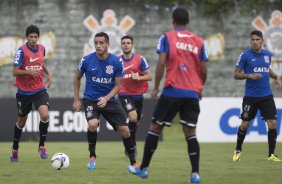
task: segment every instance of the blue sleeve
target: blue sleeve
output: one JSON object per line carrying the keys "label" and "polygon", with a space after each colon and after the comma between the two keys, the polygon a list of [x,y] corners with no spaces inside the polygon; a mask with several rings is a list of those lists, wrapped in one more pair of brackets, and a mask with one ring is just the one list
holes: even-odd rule
{"label": "blue sleeve", "polygon": [[236,66],[237,68],[241,68],[242,70],[244,67],[246,62],[246,58],[244,53],[241,53],[237,61]]}
{"label": "blue sleeve", "polygon": [[84,56],[81,60],[79,65],[77,69],[79,73],[80,72],[82,76],[84,74],[86,70],[85,64],[84,60],[85,62],[85,60]]}
{"label": "blue sleeve", "polygon": [[120,57],[116,63],[118,64],[116,64],[115,77],[123,77],[124,72],[123,71],[123,65],[122,60]]}
{"label": "blue sleeve", "polygon": [[208,56],[205,44],[205,42],[202,47],[200,53],[200,57],[199,55],[200,59],[199,57],[200,61],[208,61]]}
{"label": "blue sleeve", "polygon": [[140,67],[141,71],[146,71],[146,70],[150,69],[150,68],[146,59],[142,56],[141,57],[141,66]]}
{"label": "blue sleeve", "polygon": [[13,65],[16,66],[22,66],[23,58],[24,58],[24,54],[22,48],[19,48],[16,52],[14,58]]}
{"label": "blue sleeve", "polygon": [[156,52],[159,54],[163,52],[167,52],[165,53],[169,54],[169,45],[168,40],[165,34],[161,36],[158,43],[157,47]]}

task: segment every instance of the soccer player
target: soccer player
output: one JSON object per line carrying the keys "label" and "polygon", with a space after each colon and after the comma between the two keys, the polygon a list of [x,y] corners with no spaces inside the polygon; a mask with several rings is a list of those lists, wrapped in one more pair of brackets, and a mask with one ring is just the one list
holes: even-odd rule
{"label": "soccer player", "polygon": [[183,129],[183,131],[188,147],[188,153],[192,167],[192,171],[188,182],[193,183],[200,183],[199,166],[200,150],[196,135],[196,127],[200,111],[199,102],[207,76],[207,62],[208,58],[202,38],[187,30],[187,26],[189,22],[189,16],[188,11],[184,8],[178,7],[173,11],[172,15],[174,30],[167,32],[160,37],[157,49],[159,57],[156,69],[155,85],[151,94],[152,98],[156,98],[159,90],[159,86],[165,70],[166,68],[166,77],[164,83],[164,88],[153,113],[152,121],[146,138],[142,163],[140,166],[128,166],[128,171],[144,179],[148,177],[148,168],[153,154],[157,148],[159,137],[165,125],[166,126],[171,126],[172,121],[178,112]]}
{"label": "soccer player", "polygon": [[[49,121],[49,116],[48,112],[49,104],[49,96],[46,91],[46,87],[50,87],[52,80],[52,76],[46,67],[44,63],[45,49],[43,45],[37,43],[40,35],[40,31],[38,27],[34,25],[31,25],[26,28],[26,35],[27,43],[23,45],[19,48],[15,54],[12,73],[16,78],[14,85],[18,88],[16,96],[17,102],[18,116],[18,120],[14,128],[14,137],[13,144],[10,157],[11,162],[18,162],[18,156],[19,142],[21,137],[22,131],[26,123],[27,118],[29,113],[32,109],[32,104],[35,106],[39,113],[40,117],[40,121],[39,126],[40,136],[38,152],[39,152],[41,158],[44,159],[48,158],[48,155],[44,145],[48,131]],[[47,74],[46,86],[45,88],[44,77],[44,73]]]}
{"label": "soccer player", "polygon": [[87,166],[89,170],[96,170],[96,152],[97,130],[99,124],[100,114],[104,117],[116,131],[118,131],[122,137],[124,146],[129,156],[130,164],[134,165],[136,162],[134,152],[134,145],[130,135],[130,132],[126,122],[126,116],[121,107],[115,100],[114,97],[118,93],[123,77],[123,67],[121,59],[114,55],[108,52],[109,44],[109,35],[103,32],[95,34],[94,43],[96,51],[82,58],[74,78],[74,100],[73,107],[74,111],[80,111],[81,103],[79,96],[80,82],[84,74],[86,78],[86,84],[84,92],[83,104],[86,118],[88,123],[88,129],[87,136],[90,155],[90,159]]}
{"label": "soccer player", "polygon": [[239,56],[234,73],[234,78],[237,80],[242,80],[246,79],[245,95],[243,99],[242,108],[242,112],[240,117],[242,120],[241,124],[238,129],[237,134],[237,144],[234,153],[233,157],[233,161],[239,161],[241,157],[242,149],[242,145],[246,135],[251,120],[255,118],[258,110],[260,110],[261,115],[263,119],[267,122],[268,128],[268,139],[269,151],[267,160],[274,161],[282,161],[274,154],[276,143],[277,134],[276,125],[276,108],[270,84],[269,78],[275,79],[277,88],[281,88],[281,78],[276,75],[270,68],[271,62],[271,54],[269,51],[262,49],[263,43],[263,35],[261,31],[256,30],[251,32],[250,36],[251,48],[245,51]]}
{"label": "soccer player", "polygon": [[[124,70],[124,74],[123,81],[119,93],[119,99],[123,107],[128,115],[129,121],[128,125],[132,139],[134,143],[135,147],[135,155],[137,154],[136,139],[136,133],[138,126],[138,121],[140,120],[143,106],[143,94],[147,92],[148,88],[148,82],[146,81],[152,80],[151,73],[148,63],[144,57],[137,53],[133,53],[133,38],[130,36],[123,36],[121,39],[121,47],[123,51],[123,55],[120,56],[123,61]],[[126,150],[125,152],[126,156],[127,154]]]}

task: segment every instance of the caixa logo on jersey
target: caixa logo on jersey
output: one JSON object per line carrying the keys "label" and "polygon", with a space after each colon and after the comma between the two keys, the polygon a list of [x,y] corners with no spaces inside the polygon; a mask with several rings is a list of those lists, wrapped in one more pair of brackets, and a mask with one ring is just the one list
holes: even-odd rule
{"label": "caixa logo on jersey", "polygon": [[[230,135],[236,135],[239,126],[238,123],[238,122],[242,121],[239,119],[240,113],[240,108],[230,108],[225,111],[220,118],[220,129],[221,129],[223,133]],[[261,116],[259,112],[258,113],[255,118],[250,124],[248,131],[248,134],[256,132],[259,135],[267,135],[268,130],[267,125],[265,121],[261,119]],[[278,136],[280,133],[281,121],[282,113],[282,109],[277,109],[277,127],[276,125]]]}
{"label": "caixa logo on jersey", "polygon": [[101,32],[105,32],[109,35],[110,41],[110,46],[109,51],[114,54],[116,55],[120,55],[122,53],[120,49],[120,42],[121,37],[127,33],[135,24],[135,20],[129,16],[127,15],[121,20],[119,24],[117,24],[118,22],[114,11],[110,9],[104,11],[103,16],[101,19],[101,24],[98,23],[98,22],[93,15],[89,15],[88,17],[84,19],[83,23],[85,27],[89,29],[92,33],[92,34],[88,42],[89,43],[85,43],[84,48],[84,55],[86,55],[94,51],[95,51],[94,41],[94,37],[96,33]]}

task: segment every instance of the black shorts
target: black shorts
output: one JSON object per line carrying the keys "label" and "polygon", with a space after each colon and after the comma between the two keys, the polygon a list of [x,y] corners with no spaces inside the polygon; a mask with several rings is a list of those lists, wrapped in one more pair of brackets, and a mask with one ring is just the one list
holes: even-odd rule
{"label": "black shorts", "polygon": [[200,111],[199,101],[198,99],[188,98],[179,98],[164,96],[162,95],[158,101],[153,114],[152,121],[154,123],[161,125],[171,126],[171,123],[177,113],[179,112],[180,119],[180,123],[187,126],[192,127],[196,127],[197,122]]}
{"label": "black shorts", "polygon": [[141,118],[142,111],[143,105],[143,98],[136,98],[129,96],[119,96],[119,99],[125,111],[128,113],[132,111],[136,110],[137,114],[137,117],[139,121]]}
{"label": "black shorts", "polygon": [[37,110],[40,105],[47,105],[49,108],[49,96],[45,89],[35,94],[31,95],[16,94],[17,104],[18,111],[18,115],[21,117],[23,117],[27,116],[32,109],[32,105],[33,103]]}
{"label": "black shorts", "polygon": [[127,126],[127,119],[125,114],[123,110],[122,109],[121,105],[116,102],[108,102],[106,106],[102,108],[98,107],[97,102],[87,99],[83,99],[83,103],[85,114],[85,116],[87,120],[88,121],[92,119],[100,119],[100,115],[104,115],[103,116],[115,130],[116,130],[116,125],[123,125]]}
{"label": "black shorts", "polygon": [[261,116],[263,120],[274,119],[276,119],[276,108],[274,100],[272,94],[271,96],[263,97],[244,97],[243,99],[242,108],[242,112],[240,118],[244,121],[249,121],[255,118],[256,115],[258,110],[260,110]]}

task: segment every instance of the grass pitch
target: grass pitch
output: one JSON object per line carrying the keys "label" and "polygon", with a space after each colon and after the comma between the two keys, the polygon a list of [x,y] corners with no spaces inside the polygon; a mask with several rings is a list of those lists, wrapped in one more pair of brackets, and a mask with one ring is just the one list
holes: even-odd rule
{"label": "grass pitch", "polygon": [[[180,129],[171,127],[165,130],[164,142],[159,142],[158,148],[155,153],[149,169],[149,179],[143,180],[127,172],[127,166],[129,162],[125,157],[122,142],[97,142],[97,169],[94,171],[88,171],[86,167],[88,160],[87,142],[47,142],[46,145],[49,155],[48,160],[42,160],[37,152],[37,143],[33,142],[23,142],[20,144],[19,157],[19,162],[15,164],[10,163],[9,154],[12,143],[0,143],[0,184],[27,184],[31,183],[50,184],[131,184],[186,184],[191,169],[187,152],[187,146]],[[272,162],[266,160],[268,147],[267,143],[244,143],[242,157],[241,161],[233,163],[232,159],[235,143],[225,143],[211,144],[201,143],[200,175],[203,184],[264,184],[268,183],[275,184],[282,184],[282,162]],[[50,159],[56,152],[65,152],[70,158],[70,166],[68,169],[59,171],[53,170],[50,164]],[[138,161],[142,160],[144,142],[138,142]],[[282,143],[277,144],[276,152],[282,159]]]}

